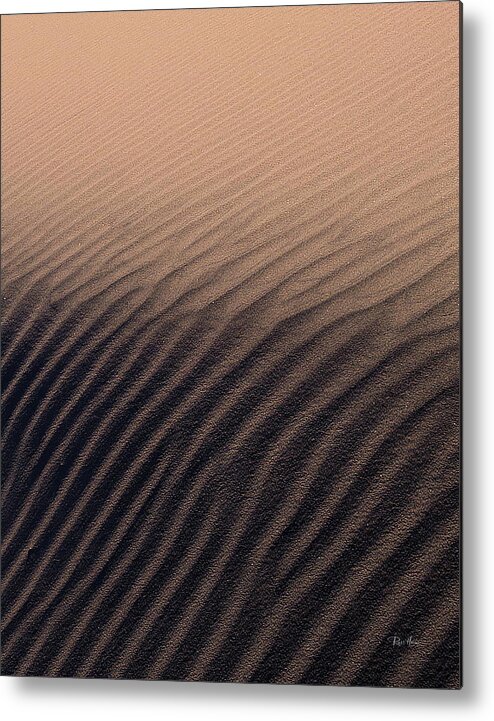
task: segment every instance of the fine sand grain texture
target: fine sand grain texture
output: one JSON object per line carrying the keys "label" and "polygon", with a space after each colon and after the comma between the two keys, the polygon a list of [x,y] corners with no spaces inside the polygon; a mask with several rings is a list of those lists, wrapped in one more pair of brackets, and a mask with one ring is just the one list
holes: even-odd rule
{"label": "fine sand grain texture", "polygon": [[459,215],[459,109],[461,5],[455,1],[393,4],[2,16],[2,386],[3,674],[26,675],[458,688],[460,684],[459,593]]}

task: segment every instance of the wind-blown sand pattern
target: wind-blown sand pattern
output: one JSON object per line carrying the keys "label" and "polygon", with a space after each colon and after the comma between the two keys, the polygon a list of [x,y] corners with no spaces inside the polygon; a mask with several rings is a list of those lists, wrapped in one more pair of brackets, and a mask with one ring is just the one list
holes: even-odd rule
{"label": "wind-blown sand pattern", "polygon": [[457,688],[460,684],[459,611],[459,2],[8,16],[2,18],[2,382],[3,674]]}

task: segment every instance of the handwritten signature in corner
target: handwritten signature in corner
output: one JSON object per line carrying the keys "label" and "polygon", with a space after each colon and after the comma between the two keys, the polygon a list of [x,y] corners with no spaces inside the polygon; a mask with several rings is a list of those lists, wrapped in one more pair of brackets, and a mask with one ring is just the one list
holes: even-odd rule
{"label": "handwritten signature in corner", "polygon": [[393,647],[399,648],[417,646],[421,643],[411,635],[403,638],[395,634],[396,635],[389,636],[387,640],[391,643]]}

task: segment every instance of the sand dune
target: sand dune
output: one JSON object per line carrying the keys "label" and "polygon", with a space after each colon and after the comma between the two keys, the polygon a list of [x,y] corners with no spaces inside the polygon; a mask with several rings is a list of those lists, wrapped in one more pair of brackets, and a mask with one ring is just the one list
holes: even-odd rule
{"label": "sand dune", "polygon": [[[294,683],[453,687],[459,686],[459,12],[459,2],[2,16],[2,384],[3,672],[8,674],[153,678]],[[419,639],[417,647],[395,648],[392,635]]]}

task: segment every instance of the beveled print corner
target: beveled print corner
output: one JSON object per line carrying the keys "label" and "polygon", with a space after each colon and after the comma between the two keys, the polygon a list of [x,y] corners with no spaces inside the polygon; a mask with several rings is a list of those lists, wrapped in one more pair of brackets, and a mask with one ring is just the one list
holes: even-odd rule
{"label": "beveled print corner", "polygon": [[460,489],[460,165],[461,3],[395,3],[20,15],[2,16],[2,325],[2,671],[3,675],[453,689],[461,688]]}

